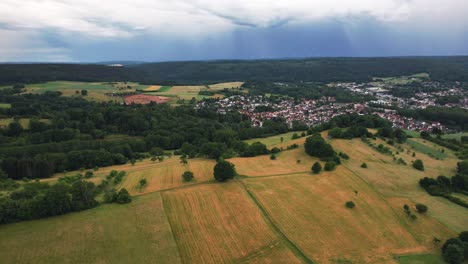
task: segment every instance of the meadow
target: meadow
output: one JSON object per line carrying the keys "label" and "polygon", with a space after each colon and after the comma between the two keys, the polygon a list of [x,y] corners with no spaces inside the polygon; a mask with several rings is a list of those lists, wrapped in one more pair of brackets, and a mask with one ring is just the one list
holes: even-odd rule
{"label": "meadow", "polygon": [[[387,145],[396,157],[404,159],[409,165],[396,164],[392,155],[383,154],[358,139],[349,140],[337,139],[329,140],[335,149],[351,156],[333,171],[315,175],[310,172],[311,165],[319,159],[305,155],[303,144],[305,138],[291,139],[292,133],[262,139],[255,139],[247,142],[262,141],[270,147],[285,147],[298,143],[298,149],[280,151],[275,161],[268,155],[246,158],[238,157],[229,159],[236,167],[239,177],[224,183],[214,183],[212,174],[215,161],[201,158],[189,159],[187,164],[182,164],[176,155],[161,161],[140,160],[134,165],[129,164],[100,168],[90,180],[97,184],[113,170],[126,171],[126,175],[116,188],[127,188],[134,200],[128,205],[104,205],[82,212],[44,219],[0,226],[0,258],[5,263],[66,263],[83,262],[126,263],[130,262],[147,263],[210,263],[411,263],[440,263],[440,248],[432,243],[434,237],[444,240],[468,228],[468,210],[443,198],[430,196],[417,184],[420,178],[454,174],[457,160],[450,150],[444,148],[444,160],[433,158],[425,148],[415,148],[409,143],[390,145],[379,139],[373,143]],[[416,203],[428,204],[429,211],[414,221],[404,213],[403,204],[409,204],[413,211]],[[422,159],[426,169],[422,172],[411,168],[411,160]],[[195,173],[195,179],[185,183],[181,176],[186,169]],[[45,181],[52,182],[65,175],[74,175],[76,171],[58,175]],[[343,205],[347,201],[353,201],[357,206],[350,210]],[[433,144],[416,139],[419,143],[431,149]],[[140,188],[139,183],[144,177],[148,184]],[[367,162],[368,168],[360,168],[363,162]]]}
{"label": "meadow", "polygon": [[[85,99],[99,102],[110,101],[122,102],[122,98],[117,94],[123,93],[134,92],[137,90],[144,90],[147,86],[136,83],[126,82],[106,83],[108,82],[84,82],[62,81],[56,81],[52,82],[26,85],[26,89],[25,93],[43,93],[47,91],[57,91],[61,92],[63,96],[72,96],[81,97]],[[88,95],[84,96],[80,94],[81,90],[88,90]],[[109,95],[110,94],[115,94],[115,96]]]}

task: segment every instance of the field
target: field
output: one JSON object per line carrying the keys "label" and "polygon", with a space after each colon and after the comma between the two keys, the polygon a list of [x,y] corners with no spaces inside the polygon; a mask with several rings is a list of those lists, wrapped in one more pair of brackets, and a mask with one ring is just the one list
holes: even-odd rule
{"label": "field", "polygon": [[7,109],[11,108],[11,104],[7,103],[0,103],[0,109]]}
{"label": "field", "polygon": [[170,99],[169,97],[159,96],[148,95],[142,94],[137,94],[133,95],[129,95],[124,97],[124,100],[125,104],[148,104],[153,102],[159,104],[168,102]]}
{"label": "field", "polygon": [[408,76],[391,77],[385,78],[374,78],[374,80],[381,80],[386,83],[393,84],[407,84],[413,82],[413,81],[420,82],[424,79],[428,79],[430,77],[429,74],[425,73],[418,73],[420,74],[416,74]]}
{"label": "field", "polygon": [[210,184],[191,189],[186,189],[167,192],[163,195],[165,202],[169,219],[184,263],[241,263],[245,262],[272,263],[301,263],[278,238],[265,221],[259,211],[242,188],[235,181],[224,185]]}
{"label": "field", "polygon": [[[29,128],[30,119],[28,118],[19,118],[18,121],[23,128]],[[3,118],[5,119],[0,119],[0,127],[5,127],[7,126],[15,120],[12,118]],[[39,121],[47,123],[51,121],[48,119],[42,119]]]}
{"label": "field", "polygon": [[138,197],[129,205],[104,205],[97,208],[78,213],[55,217],[29,222],[0,226],[0,258],[2,263],[154,263],[155,259],[159,263],[181,263],[177,246],[173,237],[170,225],[166,217],[160,194],[156,193],[150,195]]}
{"label": "field", "polygon": [[[253,139],[245,140],[246,143],[251,144],[255,142],[260,142],[264,144],[269,148],[271,148],[279,145],[283,145],[293,140],[292,139],[293,134],[298,134],[299,136],[302,132],[300,131],[298,132],[290,132],[283,134],[278,135],[265,138],[257,138]],[[281,138],[283,138],[283,142],[282,143]],[[289,143],[292,144],[294,143]]]}
{"label": "field", "polygon": [[198,101],[207,98],[218,98],[223,96],[219,94],[216,94],[212,96],[204,95],[199,95],[199,91],[210,91],[214,92],[219,91],[225,89],[239,89],[243,82],[233,82],[229,83],[221,83],[210,85],[197,85],[175,86],[160,86],[156,85],[150,87],[144,90],[150,93],[147,94],[157,95],[161,95],[175,98],[175,101],[171,103],[176,105],[176,101],[181,99],[184,100],[190,100],[194,98]]}
{"label": "field", "polygon": [[440,150],[443,148],[437,146],[435,143],[426,142],[425,140],[419,139],[408,139],[406,144],[410,145],[413,150],[416,150],[434,158],[439,159],[443,159],[447,158],[447,154],[446,154]]}
{"label": "field", "polygon": [[[133,165],[128,164],[98,169],[90,180],[98,184],[112,170],[125,170],[127,174],[117,188],[125,187],[135,199],[129,205],[104,205],[82,212],[40,220],[0,226],[0,258],[6,263],[30,262],[45,263],[84,262],[124,263],[129,262],[147,263],[151,262],[166,263],[326,263],[440,263],[440,249],[432,243],[434,237],[444,240],[468,228],[468,210],[443,198],[430,196],[417,184],[420,178],[454,174],[457,160],[451,151],[444,148],[445,157],[442,161],[430,156],[426,148],[439,149],[420,139],[411,139],[425,147],[412,149],[412,142],[391,146],[379,139],[373,143],[387,145],[398,158],[404,159],[409,165],[398,165],[391,155],[385,155],[368,146],[359,139],[347,140],[328,140],[337,151],[345,152],[351,157],[334,171],[313,175],[309,168],[318,159],[305,155],[303,145],[305,138],[291,140],[292,133],[261,139],[255,139],[248,142],[262,141],[270,147],[285,147],[294,143],[299,144],[299,148],[278,153],[276,160],[271,160],[269,155],[247,158],[236,157],[228,160],[235,164],[240,177],[224,183],[213,182],[212,174],[215,161],[200,158],[188,160],[188,165],[181,164],[178,156],[167,158],[162,162],[140,161]],[[428,204],[429,211],[414,221],[404,213],[403,205],[409,204],[413,211],[416,203]],[[422,159],[426,168],[423,173],[411,167],[411,160]],[[195,181],[182,182],[181,174],[186,170],[194,171]],[[357,205],[354,209],[345,208],[344,203],[351,200]],[[147,178],[148,185],[140,189],[139,181]],[[364,162],[368,163],[368,170],[359,166]],[[468,199],[463,194],[456,194],[461,199]],[[50,182],[65,174],[57,174]]]}
{"label": "field", "polygon": [[[117,94],[123,93],[134,92],[137,90],[144,90],[147,86],[134,83],[103,83],[97,82],[93,83],[83,82],[60,81],[50,82],[38,84],[26,85],[26,93],[43,93],[47,91],[59,91],[65,96],[70,96],[83,97],[84,99],[102,102],[103,101],[113,101],[122,102],[122,98]],[[80,94],[81,90],[88,90],[88,95],[84,96]]]}
{"label": "field", "polygon": [[468,136],[468,133],[464,132],[466,133],[462,133],[446,134],[442,135],[442,138],[446,138],[450,139],[453,138],[459,140],[461,140],[461,137],[464,136]]}

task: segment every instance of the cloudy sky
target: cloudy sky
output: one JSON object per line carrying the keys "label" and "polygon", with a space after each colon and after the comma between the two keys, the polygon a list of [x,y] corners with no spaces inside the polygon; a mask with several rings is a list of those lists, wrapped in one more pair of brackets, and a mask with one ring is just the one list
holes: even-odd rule
{"label": "cloudy sky", "polygon": [[31,61],[87,62],[119,60],[154,61],[220,59],[237,59],[332,56],[396,56],[419,55],[468,55],[468,0],[239,0],[234,1],[222,0],[53,0],[0,0],[0,61]]}

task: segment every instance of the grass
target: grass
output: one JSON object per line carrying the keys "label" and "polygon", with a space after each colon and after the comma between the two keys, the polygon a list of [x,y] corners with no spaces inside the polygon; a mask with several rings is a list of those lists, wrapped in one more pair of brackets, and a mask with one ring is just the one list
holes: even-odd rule
{"label": "grass", "polygon": [[156,259],[158,263],[181,263],[177,246],[173,237],[170,226],[165,213],[160,194],[158,193],[135,198],[130,205],[103,205],[94,209],[62,216],[27,222],[0,226],[0,248],[0,258],[2,263],[154,263]]}
{"label": "grass", "polygon": [[460,133],[446,134],[442,135],[442,138],[453,139],[461,140],[461,137],[464,136],[468,136],[468,132],[463,132],[465,133]]}
{"label": "grass", "polygon": [[419,255],[412,255],[400,256],[396,256],[395,259],[399,264],[437,264],[446,263],[440,255],[430,254],[421,254]]}
{"label": "grass", "polygon": [[440,150],[444,148],[439,147],[439,149],[434,148],[438,146],[434,144],[430,147],[429,144],[423,144],[426,142],[421,142],[421,140],[411,139],[407,139],[407,144],[411,146],[412,149],[425,154],[436,159],[444,159],[448,157],[448,155],[444,153],[443,154]]}
{"label": "grass", "polygon": [[407,84],[413,82],[413,81],[420,82],[424,79],[428,79],[430,77],[429,74],[425,73],[418,73],[420,74],[416,74],[408,76],[391,77],[385,78],[373,78],[376,79],[381,79],[384,83],[395,84]]}
{"label": "grass", "polygon": [[[122,102],[121,97],[108,95],[108,94],[113,93],[117,95],[120,93],[134,92],[137,90],[145,90],[148,86],[130,82],[126,83],[120,82],[116,83],[86,82],[58,81],[48,82],[45,83],[26,85],[26,93],[43,93],[47,91],[57,91],[61,92],[63,96],[81,97],[85,99],[99,102],[108,101],[113,101]],[[80,91],[82,90],[88,90],[88,96],[81,96]],[[131,89],[127,87],[131,85]]]}
{"label": "grass", "polygon": [[0,109],[7,109],[11,108],[11,104],[7,103],[0,103]]}
{"label": "grass", "polygon": [[[255,142],[260,142],[264,144],[269,148],[271,148],[279,145],[283,145],[291,141],[292,141],[292,137],[295,133],[299,135],[300,136],[302,132],[303,131],[300,131],[296,132],[290,132],[283,134],[273,136],[264,138],[256,138],[243,141],[249,144],[251,144]],[[283,138],[283,142],[281,142],[281,138]]]}

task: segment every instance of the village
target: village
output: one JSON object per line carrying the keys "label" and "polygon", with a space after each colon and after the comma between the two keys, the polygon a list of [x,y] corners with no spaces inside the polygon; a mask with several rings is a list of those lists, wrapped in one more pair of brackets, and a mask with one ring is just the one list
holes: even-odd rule
{"label": "village", "polygon": [[447,131],[446,127],[439,122],[431,122],[416,120],[412,118],[399,115],[396,108],[422,109],[432,106],[441,106],[437,104],[438,97],[457,96],[463,98],[458,102],[445,104],[444,107],[457,107],[468,108],[468,100],[465,92],[462,88],[455,85],[449,89],[436,82],[426,82],[421,85],[431,86],[434,92],[418,92],[412,97],[398,97],[391,93],[392,85],[373,86],[367,83],[362,84],[352,83],[336,83],[331,85],[349,90],[354,93],[371,95],[376,99],[362,103],[338,103],[334,97],[322,97],[316,100],[283,98],[272,100],[267,96],[236,95],[210,102],[200,101],[194,108],[199,109],[214,104],[218,113],[223,114],[230,111],[236,111],[250,118],[253,126],[261,127],[265,120],[280,118],[284,120],[290,128],[295,121],[310,126],[318,125],[330,121],[333,117],[348,113],[367,114],[375,114],[390,121],[395,128],[399,128],[417,131],[431,131],[435,129]]}

